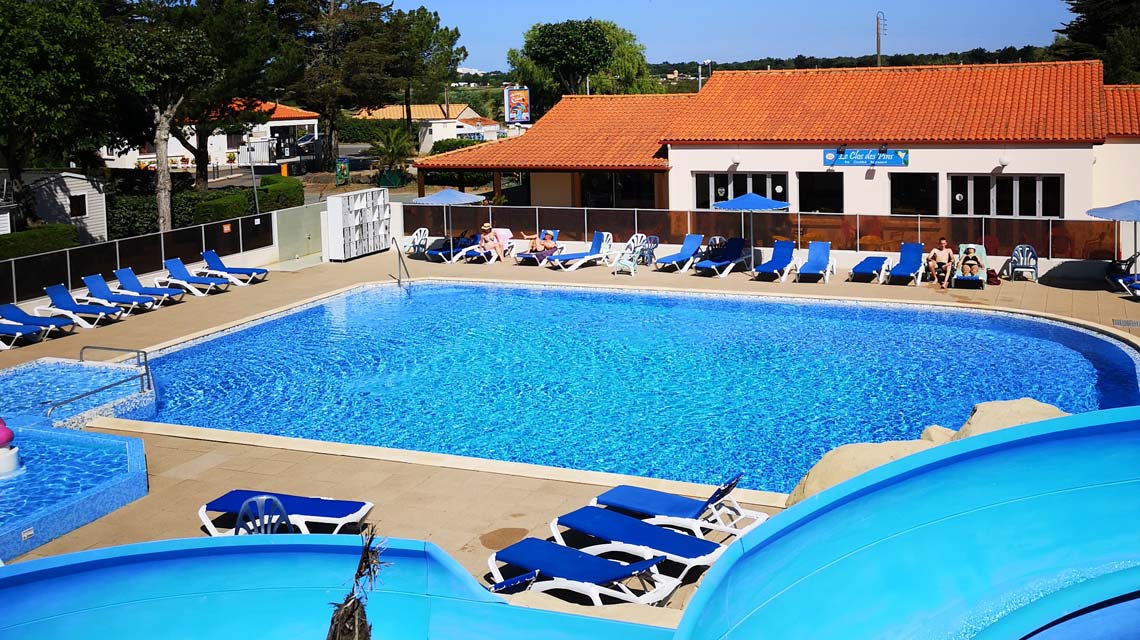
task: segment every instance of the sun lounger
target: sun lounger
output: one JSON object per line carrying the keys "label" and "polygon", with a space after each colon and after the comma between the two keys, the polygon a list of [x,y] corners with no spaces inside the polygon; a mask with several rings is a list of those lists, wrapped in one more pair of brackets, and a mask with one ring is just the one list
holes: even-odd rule
{"label": "sun lounger", "polygon": [[[488,249],[482,249],[478,246],[473,246],[456,253],[452,259],[452,263],[464,260],[468,262],[479,261],[489,264],[494,262],[498,259],[498,255],[492,250]],[[513,236],[511,230],[502,228],[496,228],[491,231],[495,236],[500,244],[504,258],[512,254],[514,246],[514,244],[511,240]]]}
{"label": "sun lounger", "polygon": [[581,532],[598,539],[644,548],[645,552],[663,555],[669,560],[681,564],[684,568],[676,578],[683,581],[690,570],[710,566],[723,552],[726,547],[706,539],[651,524],[615,511],[592,506],[587,506],[554,519],[550,525],[554,539],[560,544],[566,545],[560,526]]}
{"label": "sun lounger", "polygon": [[[665,603],[680,584],[679,580],[659,573],[656,566],[666,558],[662,555],[652,556],[641,561],[628,564],[596,556],[590,553],[598,548],[612,545],[599,545],[580,550],[533,538],[527,538],[491,555],[488,564],[497,586],[505,582],[498,561],[530,573],[537,570],[537,579],[529,586],[532,591],[568,590],[587,596],[593,605],[602,606],[604,597],[626,602],[652,605]],[[645,588],[639,594],[623,582],[637,577]]]}
{"label": "sun lounger", "polygon": [[30,314],[14,304],[2,304],[0,308],[0,319],[12,324],[32,326],[43,329],[42,337],[46,338],[50,336],[52,332],[58,331],[62,333],[73,332],[77,324],[74,320],[64,317],[46,317]]}
{"label": "sun lounger", "polygon": [[20,339],[42,339],[45,329],[41,327],[27,325],[0,323],[0,350],[7,350],[13,348]]}
{"label": "sun lounger", "polygon": [[748,257],[745,252],[746,243],[743,237],[732,237],[726,242],[715,255],[700,261],[693,266],[697,273],[710,272],[718,277],[723,278],[729,274],[736,266],[747,261]]}
{"label": "sun lounger", "polygon": [[179,258],[172,258],[164,261],[164,265],[168,271],[168,275],[155,278],[155,286],[164,287],[170,286],[179,288],[196,296],[204,296],[215,291],[224,291],[228,289],[231,283],[228,279],[215,277],[197,276],[192,274]]}
{"label": "sun lounger", "polygon": [[608,507],[632,514],[651,524],[682,528],[700,537],[711,531],[733,536],[743,535],[768,519],[765,513],[743,509],[731,495],[742,477],[741,473],[720,486],[705,500],[696,499],[665,492],[628,485],[621,485],[607,491],[591,500],[591,505]]}
{"label": "sun lounger", "polygon": [[[954,274],[950,282],[951,287],[958,288],[962,285],[985,289],[987,278],[988,261],[984,246],[979,244],[959,244],[959,252],[956,257],[957,262]],[[982,267],[977,275],[965,275],[962,270],[962,262],[967,248],[974,248],[978,257],[982,263]]]}
{"label": "sun lounger", "polygon": [[200,276],[225,278],[237,286],[244,286],[265,280],[269,274],[268,269],[249,267],[227,267],[214,250],[207,250],[201,253],[206,266],[195,270],[195,274]]}
{"label": "sun lounger", "polygon": [[[212,512],[236,517],[240,512],[245,502],[251,498],[265,495],[272,496],[278,500],[289,515],[289,522],[302,533],[310,533],[310,525],[317,524],[332,529],[331,533],[338,533],[347,525],[360,523],[374,505],[369,502],[338,500],[326,498],[297,496],[283,493],[243,490],[233,490],[201,506],[199,513],[199,517],[210,536],[223,535],[208,513]],[[224,534],[233,534],[234,530],[228,530]]]}
{"label": "sun lounger", "polygon": [[182,300],[186,292],[181,289],[166,287],[145,287],[130,267],[114,270],[118,285],[111,290],[117,293],[131,294],[152,297],[157,305],[162,305],[168,302],[177,302]]}
{"label": "sun lounger", "polygon": [[610,251],[612,243],[612,234],[608,232],[594,231],[591,246],[587,251],[575,253],[563,253],[552,256],[547,260],[548,264],[556,266],[564,270],[573,271],[584,265],[601,260],[605,260]]}
{"label": "sun lounger", "polygon": [[455,255],[459,252],[478,244],[481,235],[477,234],[473,236],[461,236],[452,240],[443,239],[437,248],[424,250],[424,254],[427,260],[447,263],[452,262]]}
{"label": "sun lounger", "polygon": [[681,248],[677,253],[655,259],[656,268],[660,270],[667,266],[671,266],[675,267],[678,273],[683,273],[695,262],[700,251],[701,244],[704,238],[703,234],[687,234],[684,239]]}
{"label": "sun lounger", "polygon": [[81,278],[88,290],[87,301],[110,306],[117,306],[121,308],[124,316],[128,316],[137,309],[149,310],[155,306],[155,299],[149,296],[113,292],[101,274],[94,274]]}
{"label": "sun lounger", "polygon": [[919,285],[924,267],[924,245],[920,243],[905,243],[901,244],[899,262],[888,271],[887,282],[894,278],[905,278],[908,284],[912,279],[915,286]]}
{"label": "sun lounger", "polygon": [[866,278],[870,281],[875,281],[882,283],[887,273],[888,266],[887,257],[877,256],[870,256],[865,258],[852,268],[849,275],[848,280],[853,282],[857,277]]}
{"label": "sun lounger", "polygon": [[[538,256],[540,252],[524,252],[513,254],[517,264],[522,264],[528,262],[532,262],[540,266],[544,265],[547,257],[539,258]],[[539,238],[542,238],[548,232],[552,234],[552,241],[557,243],[559,232],[558,228],[548,230],[539,230]],[[549,255],[554,255],[562,252],[563,247],[557,245],[553,253]]]}
{"label": "sun lounger", "polygon": [[84,297],[74,298],[63,284],[49,286],[44,289],[48,296],[50,304],[39,306],[34,309],[35,314],[42,314],[50,316],[63,316],[70,319],[83,328],[95,328],[100,322],[115,320],[122,316],[123,312],[118,306],[99,304],[91,304],[88,298]]}
{"label": "sun lounger", "polygon": [[821,282],[826,284],[829,280],[830,274],[834,272],[834,265],[830,258],[831,243],[826,241],[811,241],[808,248],[808,256],[805,262],[796,267],[796,282],[799,282],[802,275],[819,276]]}
{"label": "sun lounger", "polygon": [[777,281],[784,282],[793,265],[795,244],[790,240],[776,240],[774,244],[771,258],[755,268],[753,272],[754,279],[762,275],[771,275],[776,277]]}

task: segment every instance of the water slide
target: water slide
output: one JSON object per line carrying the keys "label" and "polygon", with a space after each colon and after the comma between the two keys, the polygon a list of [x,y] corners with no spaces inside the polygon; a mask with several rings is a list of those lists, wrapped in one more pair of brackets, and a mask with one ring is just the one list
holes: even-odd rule
{"label": "water slide", "polygon": [[[549,638],[555,640],[678,640],[842,638],[957,638],[1058,640],[1072,638],[1125,637],[1140,626],[1140,407],[1090,413],[977,436],[931,449],[871,471],[811,498],[777,516],[731,547],[704,577],[676,630],[511,606],[483,589],[465,570],[430,543],[392,540],[381,558],[388,562],[367,606],[377,638]],[[331,611],[329,604],[346,594],[360,546],[353,536],[246,536],[223,539],[175,540],[84,552],[0,568],[0,636],[7,640],[54,637],[162,638],[168,640],[221,633],[270,637],[322,637]]]}

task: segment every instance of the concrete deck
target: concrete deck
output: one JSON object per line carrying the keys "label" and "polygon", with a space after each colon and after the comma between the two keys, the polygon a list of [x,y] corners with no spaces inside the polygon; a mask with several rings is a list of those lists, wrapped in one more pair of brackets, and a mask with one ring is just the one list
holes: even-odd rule
{"label": "concrete deck", "polygon": [[[272,442],[225,441],[229,436],[177,429],[146,432],[127,423],[103,420],[94,428],[144,438],[151,492],[142,499],[38,549],[21,560],[98,547],[165,538],[203,535],[195,512],[202,504],[230,489],[238,487],[373,501],[376,505],[369,518],[383,535],[431,540],[458,559],[474,576],[483,577],[489,553],[529,534],[548,537],[547,523],[555,516],[583,505],[605,484],[595,476],[545,476],[507,468],[440,464],[410,455],[402,461],[355,451],[285,446]],[[874,299],[1012,309],[1073,319],[1130,341],[1138,329],[1113,330],[1113,320],[1140,320],[1140,305],[1106,291],[1064,289],[1027,282],[1005,283],[980,291],[940,290],[932,286],[893,286],[835,281],[829,284],[753,282],[741,273],[722,279],[640,270],[636,277],[610,275],[608,267],[588,267],[571,273],[542,268],[507,265],[440,265],[411,259],[408,263],[413,278],[447,278],[820,297]],[[105,327],[0,353],[0,368],[47,356],[75,358],[84,344],[149,349],[240,322],[363,283],[390,280],[397,263],[393,251],[341,264],[324,264],[296,271],[275,271],[267,282],[140,315]],[[603,615],[673,626],[693,587],[689,586],[673,604],[673,612],[624,606],[603,608]],[[547,595],[537,601],[562,606]]]}

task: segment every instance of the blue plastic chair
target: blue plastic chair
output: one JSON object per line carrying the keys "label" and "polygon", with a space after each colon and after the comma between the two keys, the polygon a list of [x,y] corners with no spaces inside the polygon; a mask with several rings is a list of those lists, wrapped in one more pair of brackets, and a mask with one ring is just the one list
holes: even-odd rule
{"label": "blue plastic chair", "polygon": [[1033,246],[1026,244],[1021,244],[1016,246],[1011,254],[1009,266],[1009,277],[1012,282],[1019,272],[1032,274],[1034,282],[1038,282],[1038,256]]}
{"label": "blue plastic chair", "polygon": [[852,281],[857,277],[864,277],[881,283],[886,276],[886,270],[887,258],[879,256],[870,256],[865,258],[851,269],[848,280]]}
{"label": "blue plastic chair", "polygon": [[899,262],[889,270],[888,281],[893,278],[906,278],[908,284],[912,279],[916,287],[919,283],[924,266],[924,245],[920,243],[901,243]]}
{"label": "blue plastic chair", "polygon": [[780,283],[785,281],[788,274],[794,258],[795,242],[790,240],[776,240],[774,244],[771,258],[755,268],[753,273],[755,278],[761,275],[774,275]]}
{"label": "blue plastic chair", "polygon": [[238,513],[237,520],[233,531],[234,535],[251,534],[264,534],[293,533],[293,529],[287,512],[279,499],[271,495],[259,495],[251,497],[244,501]]}
{"label": "blue plastic chair", "polygon": [[649,266],[656,260],[655,253],[656,249],[660,246],[660,240],[658,236],[647,236],[644,244],[642,248],[641,257],[642,264]]}
{"label": "blue plastic chair", "polygon": [[694,262],[699,254],[704,237],[703,234],[687,234],[680,249],[677,253],[671,255],[656,259],[657,270],[661,270],[665,267],[672,266],[676,269],[678,273],[682,273],[688,269]]}

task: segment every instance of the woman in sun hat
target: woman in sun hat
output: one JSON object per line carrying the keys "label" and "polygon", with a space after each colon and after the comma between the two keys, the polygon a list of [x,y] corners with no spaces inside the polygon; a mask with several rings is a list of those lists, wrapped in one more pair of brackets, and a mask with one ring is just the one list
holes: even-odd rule
{"label": "woman in sun hat", "polygon": [[495,233],[493,233],[491,223],[485,221],[480,229],[480,235],[479,248],[483,251],[493,251],[500,261],[504,260],[504,252],[503,247]]}

